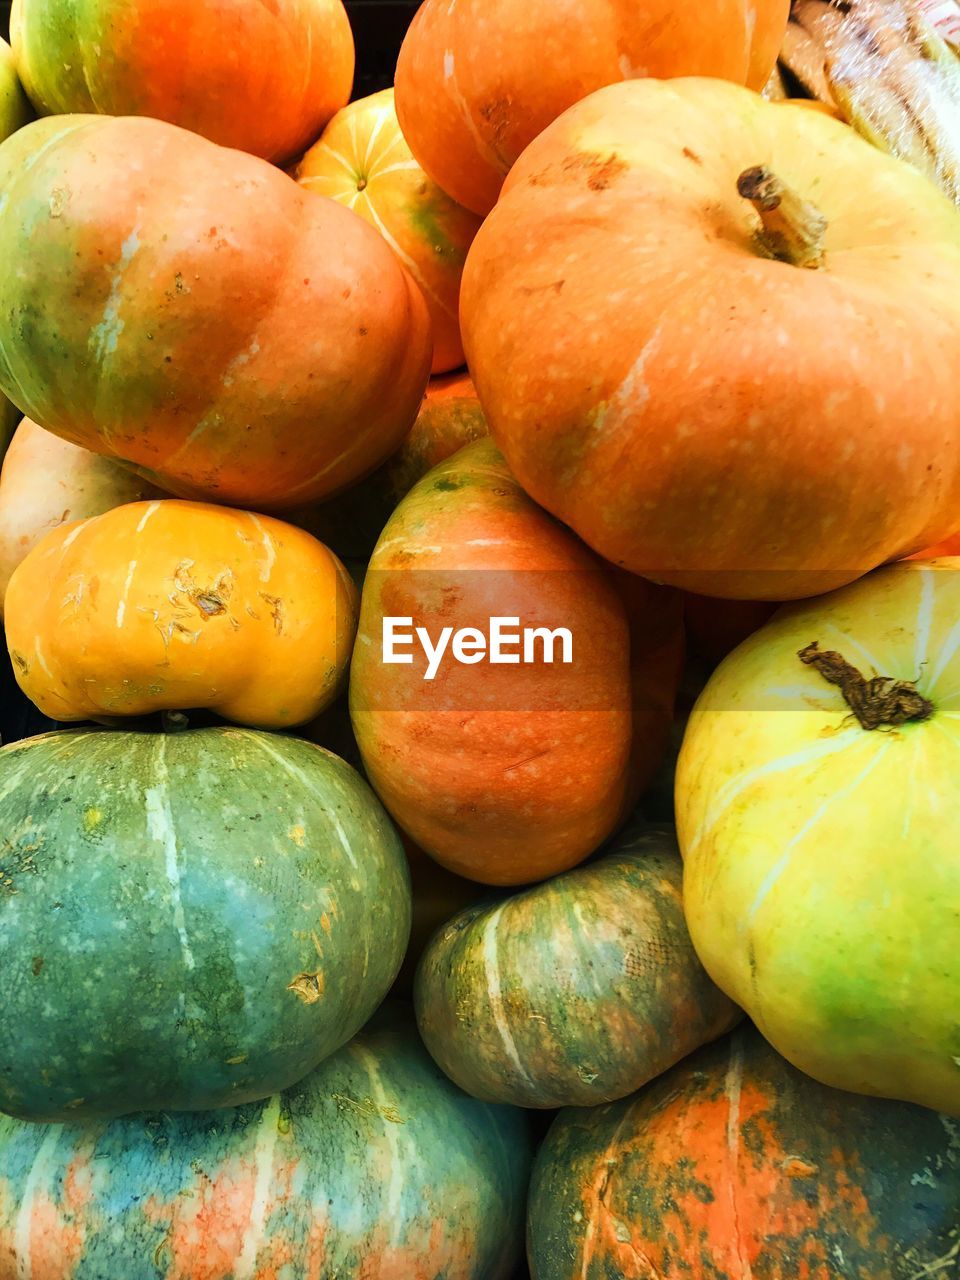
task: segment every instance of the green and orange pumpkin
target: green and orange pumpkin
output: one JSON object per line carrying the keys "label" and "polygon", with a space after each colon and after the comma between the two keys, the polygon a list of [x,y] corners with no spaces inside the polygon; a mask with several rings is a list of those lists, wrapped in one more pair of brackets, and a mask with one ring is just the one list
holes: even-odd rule
{"label": "green and orange pumpkin", "polygon": [[81,5],[55,0],[13,0],[10,32],[18,71],[36,107],[45,115],[88,113],[153,117],[181,126],[221,144],[279,162],[296,155],[313,142],[332,115],[349,100],[354,72],[354,46],[349,20],[341,0],[237,0],[195,4],[179,0],[89,0]]}
{"label": "green and orange pumpkin", "polygon": [[294,507],[332,495],[373,470],[400,445],[417,415],[430,367],[430,322],[421,294],[378,232],[335,202],[313,196],[267,162],[223,147],[154,119],[73,116],[34,121],[0,146],[0,260],[19,264],[0,278],[0,389],[31,419],[71,442],[130,463],[168,492],[262,510]]}
{"label": "green and orange pumpkin", "polygon": [[229,727],[170,733],[65,730],[0,748],[0,969],[5,975],[4,1013],[0,1025],[0,1110],[23,1119],[73,1122],[146,1110],[205,1110],[261,1099],[298,1081],[357,1032],[384,998],[402,962],[410,930],[410,881],[397,833],[367,785],[337,757],[299,739]]}
{"label": "green and orange pumpkin", "polygon": [[424,954],[417,973],[415,1000],[418,1024],[426,1046],[444,1071],[467,1092],[484,1100],[538,1108],[597,1105],[629,1094],[700,1046],[730,1029],[742,1014],[710,981],[695,955],[684,920],[681,893],[682,867],[673,832],[637,824],[613,841],[602,858],[504,900],[463,910],[438,931]]}
{"label": "green and orange pumpkin", "polygon": [[462,1094],[437,1070],[417,1038],[408,1013],[399,1008],[382,1011],[374,1023],[300,1083],[259,1103],[191,1115],[162,1112],[88,1125],[36,1125],[0,1116],[0,1276],[49,1280],[158,1280],[254,1280],[411,1280],[442,1275],[450,1280],[509,1280],[521,1248],[530,1147],[524,1115],[512,1109],[485,1105]]}
{"label": "green and orange pumpkin", "polygon": [[561,1111],[539,1152],[532,1180],[528,1221],[528,1253],[533,1280],[873,1280],[912,1280],[948,1274],[957,1255],[957,1206],[960,1195],[960,1134],[949,1118],[906,1104],[863,1098],[824,1087],[788,1066],[751,1027],[707,1048],[633,1096],[610,1105]]}

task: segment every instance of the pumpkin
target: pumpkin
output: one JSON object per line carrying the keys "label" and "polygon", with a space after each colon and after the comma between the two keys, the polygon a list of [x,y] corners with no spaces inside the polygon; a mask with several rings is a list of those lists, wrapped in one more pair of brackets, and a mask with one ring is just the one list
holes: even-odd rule
{"label": "pumpkin", "polygon": [[708,7],[680,7],[665,0],[461,0],[426,0],[415,16],[401,48],[396,75],[397,109],[402,130],[422,168],[455,200],[483,215],[495,204],[503,179],[527,145],[566,109],[602,86],[636,77],[717,76],[761,89],[773,68],[787,21],[789,0],[720,0]]}
{"label": "pumpkin", "polygon": [[160,493],[145,481],[113,461],[62,440],[25,418],[14,434],[0,470],[0,615],[3,597],[12,572],[44,534],[62,524],[100,514],[122,504],[156,496]]}
{"label": "pumpkin", "polygon": [[[523,883],[548,876],[580,862],[613,830],[632,803],[629,638],[625,611],[609,573],[595,557],[524,495],[490,440],[479,440],[431,471],[404,499],[381,534],[364,583],[358,634],[350,675],[350,713],[367,774],[396,823],[431,856],[458,875],[492,884]],[[517,664],[477,663],[476,648],[461,663],[451,650],[430,680],[422,647],[407,646],[408,666],[386,662],[384,618],[408,618],[437,644],[444,626],[490,633],[492,617],[520,619],[505,631],[518,637],[522,628],[569,629],[569,662],[565,663],[561,638],[552,642],[552,661],[545,661],[547,641],[533,642],[529,663],[521,663],[518,643],[511,648]]]}
{"label": "pumpkin", "polygon": [[956,1256],[956,1210],[960,1186],[960,1147],[955,1126],[945,1117],[901,1103],[866,1099],[823,1087],[792,1069],[750,1027],[706,1049],[632,1097],[602,1107],[564,1110],[554,1122],[535,1164],[529,1204],[528,1250],[532,1280],[744,1280],[900,1280],[938,1275]]}
{"label": "pumpkin", "polygon": [[19,263],[0,280],[0,387],[32,420],[75,444],[130,462],[166,491],[259,509],[291,507],[330,495],[369,472],[397,448],[415,419],[429,371],[429,319],[419,291],[377,232],[335,202],[316,198],[272,166],[153,119],[76,117],[36,121],[0,146],[0,184],[6,197],[0,216],[0,259]]}
{"label": "pumpkin", "polygon": [[954,1009],[960,970],[955,934],[960,868],[950,818],[960,801],[954,703],[960,689],[957,618],[960,613],[960,559],[893,565],[824,598],[784,609],[725,660],[705,686],[688,723],[675,781],[677,824],[685,862],[684,905],[694,944],[706,969],[789,1061],[828,1085],[920,1103],[960,1115],[960,1031]]}
{"label": "pumpkin", "polygon": [[960,220],[953,205],[918,173],[818,112],[771,102],[729,83],[693,79],[612,85],[572,108],[537,139],[510,175],[502,198],[474,241],[464,275],[461,316],[469,365],[493,435],[525,490],[607,559],[645,576],[710,596],[785,600],[840,586],[888,559],[916,550],[956,530],[960,507],[960,366],[954,356],[960,336]]}
{"label": "pumpkin", "polygon": [[325,546],[301,530],[270,517],[202,504],[171,500],[128,504],[49,533],[14,571],[4,599],[7,642],[20,687],[45,714],[63,722],[203,707],[239,723],[279,729],[309,721],[334,700],[344,678],[356,627],[357,592],[342,563]]}
{"label": "pumpkin", "polygon": [[221,143],[277,162],[299,153],[315,139],[331,116],[350,99],[354,70],[354,45],[349,21],[341,0],[229,0],[225,3],[190,5],[181,0],[92,0],[80,6],[60,0],[13,0],[11,34],[19,74],[35,106],[44,115],[83,113],[156,117]]}
{"label": "pumpkin", "polygon": [[0,1110],[27,1120],[70,1121],[148,1110],[202,1110],[253,1101],[294,1084],[358,1031],[386,994],[402,961],[410,929],[410,880],[397,834],[366,784],[340,759],[302,740],[235,728],[207,728],[171,734],[64,729],[0,748],[0,968],[6,976],[3,1019],[0,1023]]}
{"label": "pumpkin", "polygon": [[261,1101],[219,1112],[139,1115],[96,1125],[35,1125],[0,1117],[0,1275],[45,1280],[91,1275],[116,1280],[222,1280],[228,1277],[298,1277],[304,1280],[405,1280],[442,1275],[450,1280],[507,1280],[522,1246],[524,1200],[531,1153],[523,1113],[471,1100],[446,1080],[430,1060],[402,1010],[387,1009],[368,1028],[295,1086]]}
{"label": "pumpkin", "polygon": [[460,877],[440,866],[408,839],[403,839],[411,875],[412,895],[412,923],[410,943],[394,988],[396,993],[412,997],[417,968],[435,933],[444,926],[459,912],[472,906],[482,898],[489,897],[491,892],[473,881]]}
{"label": "pumpkin", "polygon": [[0,141],[4,140],[29,121],[32,117],[32,112],[18,77],[10,45],[0,37]]}
{"label": "pumpkin", "polygon": [[480,224],[480,219],[451,200],[419,167],[403,137],[396,116],[392,87],[351,103],[337,114],[297,166],[296,178],[304,188],[342,202],[376,227],[419,285],[430,313],[433,337],[433,374],[448,372],[464,364],[458,314],[460,283],[467,250]]}
{"label": "pumpkin", "polygon": [[684,922],[681,894],[681,862],[671,830],[645,829],[639,824],[614,841],[602,858],[497,903],[470,907],[453,917],[434,937],[417,971],[415,999],[419,1028],[427,1048],[444,1071],[467,1092],[484,1100],[540,1108],[594,1105],[629,1094],[710,1039],[730,1029],[741,1014],[710,981],[696,957]]}
{"label": "pumpkin", "polygon": [[468,443],[487,435],[486,422],[469,374],[459,373],[431,379],[416,421],[400,447],[384,465],[367,478],[331,501],[293,511],[288,518],[328,544],[344,558],[369,558],[384,526],[400,501],[427,472]]}

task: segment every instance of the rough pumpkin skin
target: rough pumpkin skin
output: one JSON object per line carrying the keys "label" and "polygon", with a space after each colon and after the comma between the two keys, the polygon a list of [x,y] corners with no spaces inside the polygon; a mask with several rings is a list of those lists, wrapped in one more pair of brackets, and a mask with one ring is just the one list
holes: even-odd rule
{"label": "rough pumpkin skin", "polygon": [[508,1280],[521,1249],[530,1145],[523,1113],[470,1100],[441,1075],[421,1045],[405,1011],[390,1009],[300,1083],[260,1103],[193,1115],[156,1114],[118,1119],[109,1124],[31,1125],[0,1117],[0,1276],[45,1280],[333,1280]]}
{"label": "rough pumpkin skin", "polygon": [[111,460],[63,440],[24,418],[15,432],[0,469],[0,617],[4,595],[12,572],[45,534],[63,524],[101,514],[122,504],[161,496],[160,491],[132,471]]}
{"label": "rough pumpkin skin", "polygon": [[717,76],[760,90],[773,69],[787,20],[789,0],[715,0],[709,5],[680,5],[668,0],[452,0],[426,0],[415,16],[401,49],[396,76],[397,109],[403,130],[420,165],[457,201],[484,216],[495,204],[503,179],[526,146],[566,109],[602,86],[634,77]]}
{"label": "rough pumpkin skin", "polygon": [[399,446],[417,415],[430,366],[430,321],[420,292],[377,232],[336,203],[313,196],[267,162],[227,149],[156,119],[74,116],[36,121],[0,146],[0,183],[6,198],[0,212],[0,261],[16,261],[19,268],[0,277],[0,388],[34,421],[75,444],[131,462],[166,491],[260,510],[292,507],[331,495],[370,472]]}
{"label": "rough pumpkin skin", "polygon": [[127,504],[49,533],[13,572],[5,597],[6,639],[17,680],[24,693],[48,716],[62,722],[204,707],[241,724],[277,729],[305,723],[331,704],[343,683],[356,629],[358,592],[340,560],[312,535],[271,517],[171,499]]}
{"label": "rough pumpkin skin", "polygon": [[296,178],[304,188],[342,202],[378,229],[420,287],[430,313],[433,339],[433,374],[447,373],[461,366],[464,359],[458,316],[460,283],[467,252],[482,220],[450,199],[419,167],[403,137],[396,116],[392,87],[354,102],[339,112],[297,166]]}
{"label": "rough pumpkin skin", "polygon": [[[956,721],[960,674],[957,619],[960,614],[960,559],[892,565],[824,598],[785,608],[730,655],[709,680],[688,722],[676,775],[676,818],[685,865],[684,904],[691,935],[704,967],[789,1061],[831,1086],[912,1101],[960,1116],[960,1028],[956,1014],[960,961],[956,940],[960,860],[953,829],[960,798]],[[904,682],[894,701],[916,700],[921,718],[863,728],[843,690],[798,656],[815,641],[823,654],[838,653],[868,681],[875,677]]]}
{"label": "rough pumpkin skin", "polygon": [[638,826],[615,838],[604,857],[498,903],[469,907],[436,933],[418,968],[415,995],[418,1025],[427,1048],[446,1073],[467,1092],[484,1100],[538,1108],[597,1105],[629,1094],[708,1041],[729,1030],[743,1015],[709,980],[695,954],[684,920],[681,893],[682,865],[672,831]]}
{"label": "rough pumpkin skin", "polygon": [[358,1031],[387,993],[402,960],[410,931],[410,880],[398,836],[369,787],[337,757],[299,739],[234,728],[212,728],[173,734],[64,730],[0,748],[0,970],[4,975],[4,1013],[0,1025],[0,1110],[23,1119],[72,1122],[145,1110],[203,1110],[254,1101],[293,1084]]}
{"label": "rough pumpkin skin", "polygon": [[[455,873],[490,884],[527,883],[569,868],[595,850],[629,810],[635,793],[631,763],[630,652],[625,610],[606,566],[525,496],[490,440],[479,440],[432,470],[404,499],[384,529],[366,575],[350,679],[350,713],[368,776],[397,823],[421,848]],[[573,635],[573,664],[535,662],[515,665],[462,665],[449,656],[434,681],[426,681],[423,650],[415,649],[413,665],[387,665],[383,660],[383,617],[410,617],[436,640],[442,626],[489,628],[489,618],[520,616],[520,627],[568,627]]]}
{"label": "rough pumpkin skin", "polygon": [[399,448],[384,465],[367,478],[331,501],[292,512],[288,518],[328,544],[344,559],[358,558],[369,559],[387,520],[412,487],[434,467],[464,446],[488,434],[486,421],[472,382],[467,373],[457,373],[431,379],[415,423]]}
{"label": "rough pumpkin skin", "polygon": [[279,162],[303,151],[350,96],[354,70],[354,46],[349,20],[340,0],[220,0],[215,4],[157,0],[15,0],[11,12],[11,35],[18,72],[38,110],[45,115],[89,113],[154,117],[181,126],[221,144]]}
{"label": "rough pumpkin skin", "polygon": [[[532,144],[510,174],[502,198],[474,241],[464,274],[461,321],[468,362],[493,435],[523,488],[606,558],[637,573],[711,596],[781,600],[818,594],[954,532],[960,510],[960,220],[952,203],[921,175],[821,113],[772,102],[720,80],[634,81],[605,88],[571,109]],[[737,188],[744,171],[765,164],[827,219],[822,263],[807,269],[770,256],[759,214]]]}
{"label": "rough pumpkin skin", "polygon": [[949,1118],[905,1104],[863,1098],[822,1086],[790,1067],[749,1027],[704,1050],[634,1096],[604,1107],[561,1111],[537,1157],[531,1188],[528,1221],[528,1253],[533,1280],[838,1280],[924,1280],[949,1273],[957,1256],[958,1202],[960,1198],[960,1131]]}

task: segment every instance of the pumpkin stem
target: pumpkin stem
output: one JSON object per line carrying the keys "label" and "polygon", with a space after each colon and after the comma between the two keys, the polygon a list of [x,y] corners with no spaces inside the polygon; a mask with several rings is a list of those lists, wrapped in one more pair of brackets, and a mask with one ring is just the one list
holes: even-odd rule
{"label": "pumpkin stem", "polygon": [[839,687],[846,702],[862,727],[866,730],[929,719],[934,711],[934,705],[917,690],[915,682],[895,680],[889,677],[877,676],[868,680],[836,651],[820,651],[818,642],[814,641],[798,652],[798,656],[803,663],[814,667],[826,681]]}
{"label": "pumpkin stem", "polygon": [[737,188],[740,195],[752,203],[760,216],[762,227],[756,238],[766,256],[798,267],[817,268],[823,265],[824,257],[823,243],[827,227],[827,220],[816,206],[802,198],[767,168],[758,166],[745,170],[738,179]]}

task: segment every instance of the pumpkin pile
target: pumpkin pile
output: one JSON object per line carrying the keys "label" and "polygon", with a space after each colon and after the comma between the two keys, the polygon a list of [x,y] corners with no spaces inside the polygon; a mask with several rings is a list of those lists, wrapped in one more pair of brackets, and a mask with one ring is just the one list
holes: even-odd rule
{"label": "pumpkin pile", "polygon": [[[13,0],[9,44],[0,42],[0,598],[7,654],[0,689],[0,1280],[947,1280],[960,1266],[960,855],[960,251],[953,133],[930,124],[959,81],[953,0],[747,0],[423,0],[399,49],[394,83],[354,95],[354,32],[342,0]],[[38,732],[10,732],[29,704]]]}

